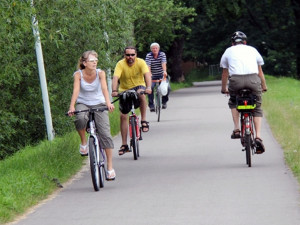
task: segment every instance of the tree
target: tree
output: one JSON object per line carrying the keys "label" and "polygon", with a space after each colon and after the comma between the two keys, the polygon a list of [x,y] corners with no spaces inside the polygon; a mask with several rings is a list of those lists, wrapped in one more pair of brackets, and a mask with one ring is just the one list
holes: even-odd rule
{"label": "tree", "polygon": [[190,32],[190,28],[187,26],[188,22],[192,22],[193,18],[196,14],[194,9],[184,6],[181,1],[165,0],[166,1],[156,0],[149,1],[147,0],[130,0],[133,2],[129,5],[136,5],[132,9],[132,13],[134,16],[134,28],[133,33],[136,41],[136,45],[140,53],[141,57],[144,57],[149,50],[150,43],[155,42],[159,43],[163,51],[168,51],[171,46],[172,51],[168,57],[168,64],[172,71],[172,79],[176,81],[181,77],[180,69],[171,69],[181,65],[181,54],[175,54],[176,48],[181,48],[180,41],[176,44],[174,44],[174,40],[179,39],[177,40],[183,39],[184,35]]}
{"label": "tree", "polygon": [[189,41],[185,46],[184,58],[195,58],[199,61],[204,60],[213,63],[218,63],[222,54],[226,47],[230,46],[230,36],[235,30],[240,30],[246,33],[248,37],[248,43],[254,46],[263,54],[265,61],[264,71],[274,75],[279,75],[294,76],[296,73],[296,43],[298,42],[297,35],[293,35],[296,28],[295,17],[294,11],[295,7],[290,0],[270,0],[258,1],[236,0],[226,2],[219,0],[212,1],[210,0],[203,0],[198,2],[190,0],[190,2],[196,9],[198,15],[191,27],[193,31],[189,37]]}
{"label": "tree", "polygon": [[293,0],[292,2],[293,10],[294,8],[295,21],[296,31],[295,29],[296,43],[296,50],[295,48],[297,58],[297,62],[296,66],[297,68],[297,72],[296,76],[300,81],[300,6],[299,1]]}

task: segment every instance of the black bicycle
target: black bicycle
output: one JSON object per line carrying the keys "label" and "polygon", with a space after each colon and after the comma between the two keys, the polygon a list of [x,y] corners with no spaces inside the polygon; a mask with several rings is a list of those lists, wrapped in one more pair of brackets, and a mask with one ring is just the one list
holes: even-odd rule
{"label": "black bicycle", "polygon": [[106,156],[104,150],[101,146],[101,144],[97,131],[94,118],[95,112],[100,111],[102,112],[109,109],[105,106],[102,106],[104,107],[85,109],[87,110],[79,110],[72,112],[75,114],[86,112],[90,113],[89,114],[88,117],[90,118],[89,119],[86,130],[89,135],[88,139],[89,153],[90,169],[92,180],[93,186],[95,191],[99,191],[100,189],[104,187],[104,179],[108,180],[106,166]]}
{"label": "black bicycle", "polygon": [[238,94],[236,97],[237,107],[236,107],[240,114],[241,136],[241,143],[243,147],[242,151],[246,151],[246,162],[249,167],[251,167],[251,155],[254,155],[257,147],[255,141],[254,136],[255,138],[255,133],[253,119],[253,111],[256,107],[256,96],[252,94],[250,89],[243,89],[238,92]]}

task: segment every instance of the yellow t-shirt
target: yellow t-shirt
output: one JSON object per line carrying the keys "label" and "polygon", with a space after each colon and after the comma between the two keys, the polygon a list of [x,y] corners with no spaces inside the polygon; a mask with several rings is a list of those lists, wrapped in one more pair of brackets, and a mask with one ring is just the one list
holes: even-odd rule
{"label": "yellow t-shirt", "polygon": [[127,64],[125,59],[120,60],[116,65],[114,73],[115,74],[113,75],[118,77],[120,82],[119,91],[121,92],[126,90],[131,89],[137,86],[146,86],[144,78],[144,74],[148,72],[149,72],[149,68],[144,60],[140,58],[136,58],[134,63],[131,67]]}

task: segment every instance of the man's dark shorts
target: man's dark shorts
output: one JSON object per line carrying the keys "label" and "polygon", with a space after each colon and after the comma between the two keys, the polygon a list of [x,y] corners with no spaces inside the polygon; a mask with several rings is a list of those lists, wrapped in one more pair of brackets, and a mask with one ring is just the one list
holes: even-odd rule
{"label": "man's dark shorts", "polygon": [[255,108],[253,113],[254,117],[261,117],[263,116],[263,112],[261,108],[262,100],[262,93],[261,80],[258,74],[250,74],[248,75],[233,75],[229,78],[229,82],[228,89],[230,94],[230,98],[228,104],[230,109],[235,108],[236,108],[236,95],[239,90],[245,88],[252,90],[252,93],[256,95],[257,96],[256,103],[256,108]]}

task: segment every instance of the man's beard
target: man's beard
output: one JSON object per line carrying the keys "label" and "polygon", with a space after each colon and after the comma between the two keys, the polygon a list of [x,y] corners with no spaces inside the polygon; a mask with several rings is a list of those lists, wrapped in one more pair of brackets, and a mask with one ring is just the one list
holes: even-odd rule
{"label": "man's beard", "polygon": [[133,64],[134,63],[134,59],[130,58],[128,59],[127,60],[128,65],[129,64]]}

